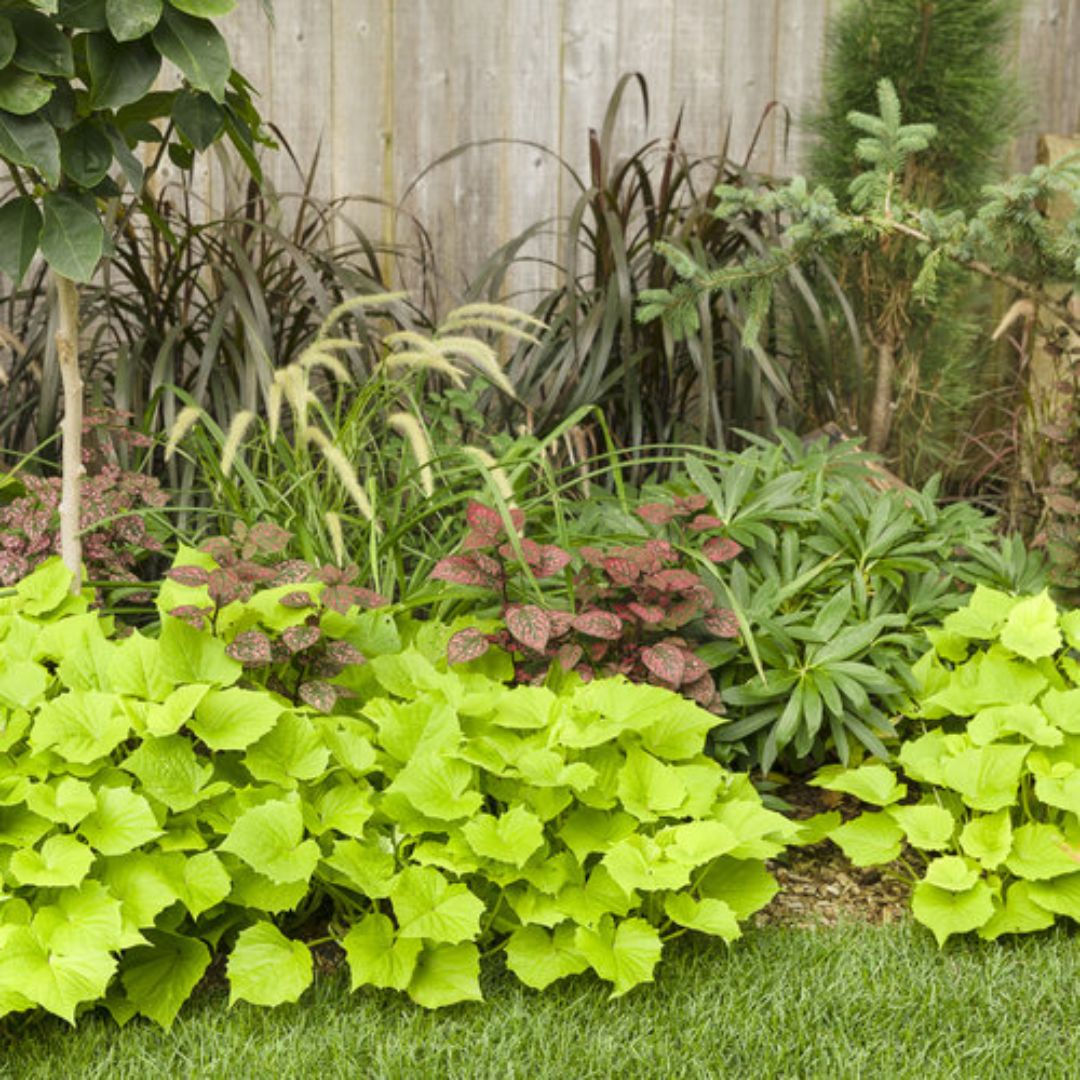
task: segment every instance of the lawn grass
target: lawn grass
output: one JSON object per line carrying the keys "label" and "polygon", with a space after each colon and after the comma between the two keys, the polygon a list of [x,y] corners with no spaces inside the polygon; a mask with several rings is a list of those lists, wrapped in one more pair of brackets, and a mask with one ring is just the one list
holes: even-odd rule
{"label": "lawn grass", "polygon": [[914,925],[807,930],[768,927],[751,932],[732,950],[697,939],[672,944],[654,984],[611,1003],[603,983],[580,977],[544,994],[532,993],[498,970],[486,973],[487,1002],[430,1014],[389,993],[349,994],[343,978],[325,978],[299,1004],[268,1012],[242,1004],[229,1011],[222,993],[207,994],[185,1008],[169,1036],[139,1021],[119,1032],[107,1017],[87,1016],[75,1031],[47,1018],[5,1026],[0,1072],[4,1077],[99,1078],[364,1078],[617,1078],[774,1077],[963,1078],[1080,1076],[1080,1028],[1075,1013],[1080,974],[1080,938],[1061,930],[992,945],[960,941],[939,954],[930,935]]}

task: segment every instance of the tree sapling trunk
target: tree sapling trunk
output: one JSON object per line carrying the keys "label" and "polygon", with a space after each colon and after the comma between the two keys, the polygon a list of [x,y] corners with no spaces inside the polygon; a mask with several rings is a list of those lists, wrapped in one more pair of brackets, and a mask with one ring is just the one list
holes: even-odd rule
{"label": "tree sapling trunk", "polygon": [[72,592],[77,595],[81,588],[82,547],[80,533],[81,509],[81,478],[85,470],[82,460],[83,386],[79,365],[79,301],[77,285],[70,279],[54,272],[59,314],[56,342],[64,395],[64,413],[61,430],[62,444],[62,492],[59,510],[61,558],[73,575]]}
{"label": "tree sapling trunk", "polygon": [[897,343],[889,335],[885,335],[877,343],[877,363],[875,384],[868,425],[867,448],[872,453],[883,454],[887,448],[892,425],[893,405],[893,383],[895,378]]}

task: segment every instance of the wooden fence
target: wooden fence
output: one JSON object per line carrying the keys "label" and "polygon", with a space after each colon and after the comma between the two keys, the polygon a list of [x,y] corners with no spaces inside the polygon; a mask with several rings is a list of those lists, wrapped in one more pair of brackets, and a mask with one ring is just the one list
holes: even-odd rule
{"label": "wooden fence", "polygon": [[[261,109],[283,133],[300,164],[306,167],[320,149],[315,191],[327,197],[359,197],[401,206],[427,226],[443,271],[458,282],[502,241],[541,218],[560,215],[578,192],[567,165],[584,175],[589,127],[600,127],[608,99],[621,73],[639,70],[648,80],[652,112],[646,135],[639,101],[628,95],[618,135],[624,150],[669,132],[680,107],[684,107],[683,142],[694,153],[715,153],[730,124],[730,146],[736,157],[746,152],[767,102],[780,101],[797,121],[819,92],[826,21],[841,0],[275,0],[276,26],[271,28],[255,0],[245,0],[226,22],[236,64],[262,92]],[[1026,0],[1014,60],[1032,91],[1032,124],[1013,152],[1016,165],[1031,165],[1037,132],[1080,130],[1080,0]],[[796,171],[805,143],[796,126],[786,153],[779,111],[767,122],[752,164],[781,174]],[[376,237],[404,239],[405,221],[370,202],[357,204],[357,220]],[[285,153],[268,159],[268,171],[282,192],[299,188],[299,176]],[[536,144],[479,146],[419,175],[442,156],[465,143],[514,138]],[[221,179],[205,181],[211,200],[222,200]]]}

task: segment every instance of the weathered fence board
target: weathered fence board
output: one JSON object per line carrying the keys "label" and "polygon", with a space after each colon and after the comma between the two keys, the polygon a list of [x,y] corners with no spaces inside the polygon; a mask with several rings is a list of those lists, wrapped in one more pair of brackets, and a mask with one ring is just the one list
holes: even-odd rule
{"label": "weathered fence board", "polygon": [[[680,106],[684,108],[683,143],[695,154],[717,153],[729,124],[731,154],[744,156],[766,105],[775,100],[788,107],[794,124],[785,154],[782,110],[775,110],[763,129],[752,164],[784,175],[797,170],[807,143],[798,123],[819,92],[826,20],[840,0],[317,0],[275,0],[276,26],[272,31],[254,0],[248,0],[225,22],[238,65],[261,91],[264,112],[280,129],[304,169],[320,149],[315,189],[320,196],[358,199],[354,217],[375,239],[409,241],[415,236],[408,214],[423,224],[433,243],[448,300],[494,248],[531,223],[566,212],[581,191],[561,159],[588,183],[588,129],[600,128],[610,94],[622,72],[641,71],[649,81],[650,123],[646,131],[639,96],[630,89],[615,131],[615,144],[625,152],[670,133]],[[1031,124],[1012,155],[1018,167],[1032,164],[1037,132],[1080,130],[1080,1],[1026,0],[1014,60],[1032,90]],[[281,191],[298,190],[301,175],[285,153],[267,157],[268,173]],[[529,140],[549,150],[505,143],[475,147],[432,167],[433,162],[468,141]],[[517,277],[518,287],[536,286],[549,272],[540,262]],[[219,204],[226,195],[219,175],[205,179],[208,198]],[[540,261],[557,254],[550,238],[532,248]],[[405,197],[404,216],[383,209]]]}

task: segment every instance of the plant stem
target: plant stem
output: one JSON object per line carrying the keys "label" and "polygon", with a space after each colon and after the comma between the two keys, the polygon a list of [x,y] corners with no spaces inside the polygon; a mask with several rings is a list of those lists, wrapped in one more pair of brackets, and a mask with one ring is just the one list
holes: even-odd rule
{"label": "plant stem", "polygon": [[79,368],[79,298],[76,283],[60,274],[54,273],[59,315],[56,342],[64,395],[64,414],[62,424],[62,492],[59,510],[61,558],[73,575],[71,590],[76,596],[81,590],[82,545],[79,530],[81,515],[81,477],[84,471],[82,458],[83,384]]}
{"label": "plant stem", "polygon": [[871,408],[868,428],[867,449],[872,453],[881,454],[885,452],[891,429],[893,403],[892,398],[896,364],[896,345],[890,336],[884,336],[877,346],[877,362],[875,388]]}

